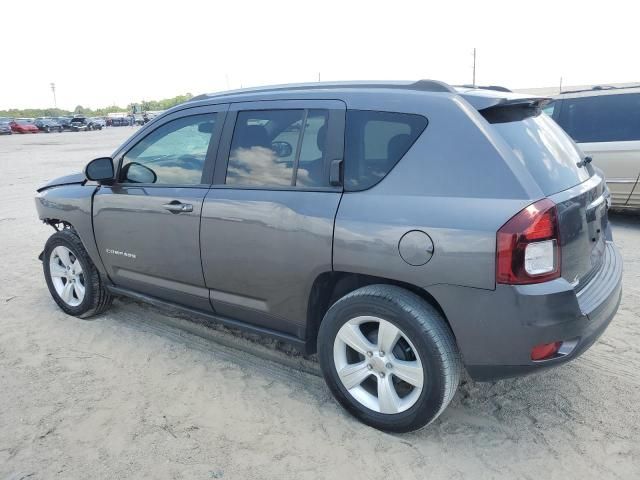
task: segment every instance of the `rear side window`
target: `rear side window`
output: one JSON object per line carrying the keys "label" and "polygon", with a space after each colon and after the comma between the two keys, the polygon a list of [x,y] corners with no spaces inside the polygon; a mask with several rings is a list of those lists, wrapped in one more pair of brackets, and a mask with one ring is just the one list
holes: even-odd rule
{"label": "rear side window", "polygon": [[576,142],[604,142],[640,140],[640,94],[617,94],[613,95],[603,95],[588,97],[563,99],[560,115],[558,122]]}
{"label": "rear side window", "polygon": [[[576,166],[582,159],[574,144],[564,131],[549,117],[538,112],[534,115],[526,116],[526,109],[522,109],[524,115],[501,115],[497,112],[481,112],[506,141],[518,159],[529,171],[544,193],[548,195],[562,191],[581,183],[589,178],[589,174],[586,168]],[[504,121],[513,118],[513,121]]]}
{"label": "rear side window", "polygon": [[346,117],[345,148],[345,168],[344,177],[345,189],[354,191],[367,189],[376,184],[388,174],[409,149],[426,127],[428,122],[426,118],[419,115],[399,113],[358,110],[349,110]]}
{"label": "rear side window", "polygon": [[226,177],[226,185],[262,187],[279,187],[294,186],[310,188],[328,186],[328,177],[325,173],[327,131],[329,111],[320,109],[277,110],[245,111],[239,112],[233,136]]}

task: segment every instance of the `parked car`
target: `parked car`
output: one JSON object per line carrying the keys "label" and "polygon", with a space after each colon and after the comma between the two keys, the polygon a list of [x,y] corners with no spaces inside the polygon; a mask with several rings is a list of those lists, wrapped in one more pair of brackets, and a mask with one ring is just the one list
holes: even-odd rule
{"label": "parked car", "polygon": [[59,132],[63,132],[63,127],[56,120],[49,118],[36,118],[34,123],[40,131],[48,132],[47,133],[55,131]]}
{"label": "parked car", "polygon": [[99,117],[93,117],[88,119],[87,118],[88,124],[89,131],[90,130],[100,130],[104,127],[106,127],[106,123],[104,119]]}
{"label": "parked car", "polygon": [[627,88],[595,87],[589,90],[565,92],[555,97],[545,110],[574,140],[587,156],[593,159],[593,163],[603,171],[611,194],[612,206],[617,208],[640,209],[640,186],[638,182],[640,174],[640,86]]}
{"label": "parked car", "polygon": [[325,380],[337,400],[361,421],[383,430],[403,432],[427,425],[443,411],[456,391],[463,367],[478,381],[536,372],[574,360],[597,340],[616,313],[621,297],[622,259],[613,242],[604,199],[605,183],[560,127],[540,110],[545,100],[492,90],[453,87],[434,81],[382,83],[307,84],[204,95],[173,108],[133,134],[112,156],[89,161],[84,173],[54,180],[38,189],[36,201],[39,218],[57,228],[41,253],[46,283],[55,302],[69,315],[86,317],[106,311],[114,295],[125,295],[292,343],[309,353],[317,352]]}
{"label": "parked car", "polygon": [[107,125],[110,126],[130,126],[131,124],[130,118],[124,117],[112,117],[107,119]]}
{"label": "parked car", "polygon": [[66,117],[62,116],[64,117],[58,117],[55,119],[62,127],[64,132],[65,131],[73,131],[73,127],[71,125],[71,117]]}
{"label": "parked car", "polygon": [[11,128],[10,121],[0,120],[0,134],[4,135],[8,135],[12,134],[12,130]]}
{"label": "parked car", "polygon": [[83,116],[76,116],[71,119],[69,124],[70,128],[74,131],[85,131],[89,130],[89,122],[87,118]]}
{"label": "parked car", "polygon": [[39,131],[38,127],[28,119],[14,119],[10,124],[12,132],[24,134],[25,133],[38,133]]}

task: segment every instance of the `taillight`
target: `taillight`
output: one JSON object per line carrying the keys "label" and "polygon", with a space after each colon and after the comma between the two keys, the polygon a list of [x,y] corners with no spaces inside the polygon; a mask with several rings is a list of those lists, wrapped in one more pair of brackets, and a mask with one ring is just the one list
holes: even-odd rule
{"label": "taillight", "polygon": [[561,253],[558,222],[556,205],[550,199],[543,199],[527,207],[518,213],[497,231],[497,255],[496,282],[506,284],[528,284],[546,281],[560,277],[560,267]]}
{"label": "taillight", "polygon": [[532,360],[536,361],[545,360],[554,357],[558,352],[563,342],[559,341],[545,344],[540,344],[532,348],[530,356]]}

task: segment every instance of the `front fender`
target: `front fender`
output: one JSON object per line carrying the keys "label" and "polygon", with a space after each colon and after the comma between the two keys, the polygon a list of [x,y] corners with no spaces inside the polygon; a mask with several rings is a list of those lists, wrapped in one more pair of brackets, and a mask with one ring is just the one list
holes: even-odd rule
{"label": "front fender", "polygon": [[82,242],[90,258],[105,280],[108,278],[97,247],[93,231],[92,216],[92,209],[93,195],[98,188],[94,185],[71,184],[53,187],[38,191],[35,198],[37,212],[39,217],[43,222],[52,223],[66,222],[74,228]]}

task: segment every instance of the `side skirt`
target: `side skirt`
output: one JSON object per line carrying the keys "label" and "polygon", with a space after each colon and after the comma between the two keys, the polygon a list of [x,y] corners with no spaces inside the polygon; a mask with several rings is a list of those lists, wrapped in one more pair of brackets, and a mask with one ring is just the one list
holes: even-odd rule
{"label": "side skirt", "polygon": [[116,286],[106,285],[106,288],[114,295],[119,295],[124,296],[165,309],[174,310],[201,318],[213,323],[218,323],[228,327],[235,328],[248,332],[265,336],[288,343],[297,349],[303,352],[307,352],[307,346],[305,341],[294,336],[274,330],[256,326],[234,319],[217,315],[163,300],[158,298]]}

